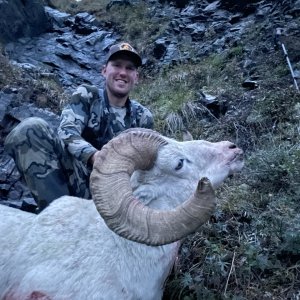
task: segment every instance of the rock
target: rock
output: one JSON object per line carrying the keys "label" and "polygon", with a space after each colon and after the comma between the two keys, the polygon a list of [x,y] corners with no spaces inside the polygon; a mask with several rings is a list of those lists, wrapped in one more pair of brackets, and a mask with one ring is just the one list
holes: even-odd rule
{"label": "rock", "polygon": [[164,3],[167,2],[175,5],[176,8],[180,8],[180,9],[185,7],[190,1],[191,0],[159,0],[160,3]]}
{"label": "rock", "polygon": [[220,102],[218,98],[216,96],[208,94],[202,91],[200,91],[199,94],[200,99],[199,100],[208,110],[214,117],[219,118],[220,116],[225,114],[227,110],[227,108],[224,102]]}
{"label": "rock", "polygon": [[11,94],[7,94],[3,92],[0,92],[0,126],[4,128],[5,126],[5,121],[4,119],[7,111],[7,107],[8,107],[12,100],[12,96]]}
{"label": "rock", "polygon": [[258,87],[258,83],[255,81],[250,79],[246,79],[248,80],[245,80],[242,84],[243,87],[248,89],[251,90],[256,89]]}
{"label": "rock", "polygon": [[160,59],[166,54],[168,41],[165,39],[157,39],[154,44],[153,55],[156,59]]}
{"label": "rock", "polygon": [[15,107],[11,109],[7,112],[7,115],[15,120],[16,120],[17,123],[29,117],[33,117],[33,116],[42,118],[43,119],[48,123],[53,130],[57,130],[57,129],[59,125],[59,116],[48,110],[35,107],[33,104],[23,104],[23,105]]}
{"label": "rock", "polygon": [[21,1],[23,0],[12,0],[8,1],[0,0],[0,13],[1,11],[0,26],[1,29],[0,34],[0,42],[6,43],[11,41],[15,41],[21,37],[31,37],[36,36],[46,31],[50,28],[50,24],[46,16],[42,2],[31,0]]}
{"label": "rock", "polygon": [[213,12],[219,7],[220,3],[220,1],[215,1],[211,3],[204,8],[205,13],[206,12],[213,11]]}
{"label": "rock", "polygon": [[67,23],[69,19],[71,16],[70,14],[63,12],[59,12],[59,11],[47,6],[45,8],[45,12],[49,19],[54,29],[62,28],[65,26],[67,26]]}

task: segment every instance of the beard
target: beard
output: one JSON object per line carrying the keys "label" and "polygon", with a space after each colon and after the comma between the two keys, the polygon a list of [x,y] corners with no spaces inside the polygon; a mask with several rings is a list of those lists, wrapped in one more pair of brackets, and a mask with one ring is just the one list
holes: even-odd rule
{"label": "beard", "polygon": [[129,93],[130,92],[119,92],[114,90],[110,90],[111,94],[116,97],[119,98],[121,98],[128,97]]}
{"label": "beard", "polygon": [[119,89],[114,87],[109,84],[107,84],[106,87],[107,89],[110,93],[111,94],[115,97],[118,98],[125,98],[125,97],[127,98],[130,92],[130,89],[126,89],[126,90]]}

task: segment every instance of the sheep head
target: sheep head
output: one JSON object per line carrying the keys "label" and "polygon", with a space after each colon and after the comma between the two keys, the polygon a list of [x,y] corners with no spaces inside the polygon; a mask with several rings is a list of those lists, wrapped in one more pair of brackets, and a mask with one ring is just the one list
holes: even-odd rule
{"label": "sheep head", "polygon": [[168,144],[168,140],[163,137],[156,132],[151,130],[139,129],[127,130],[106,144],[96,158],[90,180],[91,190],[96,207],[110,229],[125,238],[141,243],[154,246],[166,244],[179,240],[191,233],[195,232],[203,223],[205,223],[213,212],[215,207],[215,198],[212,186],[207,178],[202,178],[199,182],[196,190],[194,194],[182,204],[170,211],[161,211],[152,209],[144,205],[133,196],[130,182],[130,178],[135,170],[147,170],[152,168],[156,159],[159,149]]}

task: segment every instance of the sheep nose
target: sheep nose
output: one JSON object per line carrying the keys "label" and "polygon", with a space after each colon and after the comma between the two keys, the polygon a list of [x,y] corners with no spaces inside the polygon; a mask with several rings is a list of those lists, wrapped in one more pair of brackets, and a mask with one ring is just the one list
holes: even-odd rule
{"label": "sheep nose", "polygon": [[228,141],[225,141],[221,142],[222,147],[225,149],[235,149],[238,147],[233,143]]}
{"label": "sheep nose", "polygon": [[237,146],[237,145],[231,142],[227,141],[221,141],[219,145],[223,148],[221,148],[226,154],[228,150],[230,152],[228,153],[233,153],[238,156],[243,157],[244,151],[238,147]]}
{"label": "sheep nose", "polygon": [[227,149],[232,150],[233,150],[236,155],[242,159],[244,155],[244,151],[241,149],[237,147],[237,145],[231,142],[225,142],[227,143],[226,145]]}
{"label": "sheep nose", "polygon": [[231,143],[230,142],[229,149],[236,149],[237,147],[235,144]]}

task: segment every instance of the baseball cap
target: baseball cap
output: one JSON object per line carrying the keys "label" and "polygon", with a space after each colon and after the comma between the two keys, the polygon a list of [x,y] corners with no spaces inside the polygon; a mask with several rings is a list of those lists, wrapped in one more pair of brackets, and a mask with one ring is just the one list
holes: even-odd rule
{"label": "baseball cap", "polygon": [[129,56],[137,67],[141,66],[142,64],[142,60],[140,56],[136,50],[128,43],[124,42],[123,42],[111,46],[108,53],[107,58],[107,62],[117,57],[117,55],[123,53]]}

